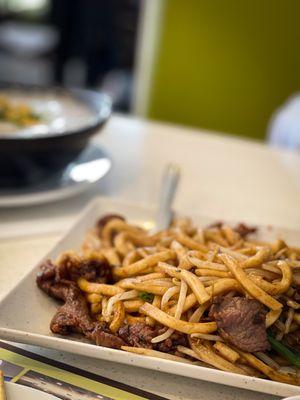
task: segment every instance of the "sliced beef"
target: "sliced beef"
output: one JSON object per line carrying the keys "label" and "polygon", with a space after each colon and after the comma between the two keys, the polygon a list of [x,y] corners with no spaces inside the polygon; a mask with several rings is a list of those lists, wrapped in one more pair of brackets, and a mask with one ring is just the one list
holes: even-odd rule
{"label": "sliced beef", "polygon": [[87,303],[80,291],[76,286],[69,286],[67,293],[65,300],[65,304],[58,309],[52,320],[50,324],[50,328],[53,333],[66,334],[73,332],[83,333],[84,334],[94,329],[95,324],[90,317]]}
{"label": "sliced beef", "polygon": [[50,324],[50,328],[53,333],[65,335],[75,332],[83,334],[98,345],[113,348],[119,348],[124,345],[154,349],[165,352],[175,353],[178,345],[187,345],[186,336],[180,333],[175,332],[167,339],[160,343],[152,344],[151,341],[154,337],[166,332],[166,328],[154,328],[142,323],[138,323],[133,325],[125,325],[120,328],[117,335],[111,333],[108,328],[107,324],[94,321],[90,315],[88,305],[85,298],[82,294],[76,283],[79,276],[84,276],[89,279],[99,279],[99,272],[96,278],[94,274],[95,270],[99,271],[99,265],[90,262],[85,264],[76,265],[66,259],[66,262],[57,267],[49,260],[43,263],[36,279],[39,287],[45,292],[52,297],[64,301],[63,305],[59,307]]}
{"label": "sliced beef", "polygon": [[55,281],[56,271],[55,265],[49,260],[46,260],[40,267],[40,269],[37,275],[36,280],[38,287],[48,294],[51,295],[50,293],[50,289],[52,285]]}
{"label": "sliced beef", "polygon": [[82,277],[88,280],[95,280],[97,275],[97,267],[101,268],[101,264],[98,262],[92,261],[94,262],[89,262],[78,260],[79,261],[66,258],[65,260],[61,262],[57,268],[57,273],[58,277],[62,277],[66,278],[70,280],[77,281],[81,277]]}
{"label": "sliced beef", "polygon": [[92,259],[79,262],[72,262],[67,259],[57,267],[50,260],[46,260],[41,266],[36,278],[37,284],[43,291],[53,297],[65,300],[65,297],[57,296],[53,293],[58,291],[54,287],[63,282],[65,287],[69,281],[69,285],[73,282],[77,281],[79,277],[84,277],[85,279],[105,283],[112,281],[111,269],[109,265]]}
{"label": "sliced beef", "polygon": [[283,340],[284,344],[285,344],[297,350],[298,351],[300,351],[300,329],[299,329],[294,332],[290,333],[289,333],[286,335],[285,335]]}
{"label": "sliced beef", "polygon": [[76,286],[75,282],[70,281],[66,280],[61,280],[61,281],[53,283],[49,288],[49,292],[48,294],[52,297],[63,301],[67,301],[70,292],[72,292],[77,289],[78,290],[77,286]]}
{"label": "sliced beef", "polygon": [[[100,265],[95,261],[84,262],[79,265],[75,265],[69,262],[63,263],[57,268],[50,260],[46,260],[42,265],[36,279],[38,287],[50,296],[56,299],[62,300],[64,303],[57,311],[50,323],[50,328],[53,333],[65,335],[76,332],[84,335],[98,345],[107,347],[118,348],[127,344],[119,337],[111,333],[106,324],[93,321],[90,315],[88,305],[85,298],[76,284],[76,280],[81,276],[91,279],[101,280],[101,273],[106,283],[108,277],[107,270]],[[97,271],[97,276],[94,272]]]}
{"label": "sliced beef", "polygon": [[57,269],[53,263],[48,259],[41,267],[36,279],[38,287],[52,297],[61,300],[66,301],[70,289],[76,290],[76,284],[73,282],[65,279],[61,279],[57,277]]}
{"label": "sliced beef", "polygon": [[78,288],[71,286],[68,291],[65,304],[58,309],[50,324],[50,328],[53,333],[65,335],[69,334],[73,332],[80,333],[84,335],[95,343],[100,346],[115,348],[120,348],[121,346],[126,344],[122,339],[110,332],[106,324],[93,321],[90,315],[87,303],[84,297]]}
{"label": "sliced beef", "polygon": [[94,322],[90,316],[88,306],[85,299],[77,288],[74,292],[72,289],[69,293],[64,305],[60,307],[50,323],[50,328],[53,333],[65,335],[69,334],[73,332],[84,334],[89,339],[95,342],[97,345],[107,347],[120,349],[122,345],[127,345],[124,341],[116,335],[112,334],[105,323]]}
{"label": "sliced beef", "polygon": [[294,300],[298,302],[300,301],[300,289],[299,285],[295,285],[295,287]]}
{"label": "sliced beef", "polygon": [[90,259],[92,260],[85,260],[81,261],[78,265],[71,265],[68,270],[71,281],[72,280],[76,281],[81,277],[85,278],[86,280],[95,281],[103,283],[107,283],[112,281],[112,276],[111,269],[108,263],[102,262],[96,260]]}
{"label": "sliced beef", "polygon": [[86,334],[86,336],[94,341],[97,345],[105,347],[120,349],[121,347],[126,345],[126,342],[121,338],[114,334],[112,334],[105,323],[97,323],[93,331],[89,333]]}
{"label": "sliced beef", "polygon": [[148,325],[141,323],[137,323],[132,325],[125,325],[119,329],[118,334],[128,345],[136,347],[141,347],[160,351],[170,353],[175,353],[178,345],[187,345],[187,340],[185,335],[177,332],[175,332],[167,339],[161,342],[157,343],[151,343],[151,340],[155,337],[162,334],[166,331],[166,328],[154,328]]}
{"label": "sliced beef", "polygon": [[210,229],[215,228],[220,229],[223,227],[224,223],[221,221],[217,221],[213,223],[208,225],[207,228]]}
{"label": "sliced beef", "polygon": [[148,325],[141,323],[137,323],[132,325],[125,325],[119,329],[118,334],[125,342],[131,346],[147,348],[152,349],[153,345],[150,341],[157,335],[157,331]]}
{"label": "sliced beef", "polygon": [[255,299],[248,299],[241,297],[235,297],[231,298],[227,297],[217,297],[211,307],[209,315],[217,324],[219,334],[224,340],[234,345],[242,351],[252,352],[268,350],[270,347],[267,338],[265,323],[266,315],[266,311],[263,305]]}
{"label": "sliced beef", "polygon": [[[178,345],[185,346],[189,345],[188,344],[187,338],[184,334],[175,331],[169,338],[155,345],[155,348],[159,351],[176,354]],[[158,335],[162,334],[163,333],[167,330],[167,328],[163,328],[158,331]]]}
{"label": "sliced beef", "polygon": [[106,214],[98,220],[96,225],[98,233],[99,234],[101,234],[101,232],[104,226],[113,219],[119,219],[125,221],[125,219],[123,216],[116,214]]}
{"label": "sliced beef", "polygon": [[239,224],[233,228],[234,230],[235,231],[240,234],[241,237],[246,237],[248,235],[257,231],[257,228],[248,226],[246,224],[242,223]]}
{"label": "sliced beef", "polygon": [[84,260],[75,260],[71,258],[66,257],[59,265],[56,272],[56,279],[66,279],[76,281],[81,277],[85,278],[87,280],[95,281],[105,283],[107,283],[112,280],[111,268],[107,262],[101,262],[97,259],[92,258]]}
{"label": "sliced beef", "polygon": [[[232,229],[236,232],[239,233],[241,237],[245,237],[248,235],[257,231],[257,228],[253,227],[251,227],[243,223],[239,223]],[[211,224],[207,226],[208,229],[215,228],[220,229],[223,227],[224,223],[222,221],[218,221],[216,222]]]}

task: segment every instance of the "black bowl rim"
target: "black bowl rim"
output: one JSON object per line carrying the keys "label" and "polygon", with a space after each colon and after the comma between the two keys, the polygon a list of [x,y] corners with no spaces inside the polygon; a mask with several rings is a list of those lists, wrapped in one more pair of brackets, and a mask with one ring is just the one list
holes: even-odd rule
{"label": "black bowl rim", "polygon": [[[61,138],[68,136],[94,131],[102,126],[109,118],[112,112],[112,102],[109,96],[101,92],[90,89],[70,87],[44,85],[37,85],[22,83],[9,83],[0,81],[0,89],[11,90],[48,91],[56,92],[68,95],[78,100],[78,96],[86,96],[92,99],[98,98],[99,104],[98,110],[94,110],[95,114],[95,121],[78,129],[67,130],[63,132],[55,133],[36,133],[31,136],[20,136],[13,133],[11,135],[3,136],[0,135],[0,143],[8,142],[21,141],[48,140],[48,139]],[[81,101],[87,105],[91,109],[87,102],[81,99]]]}

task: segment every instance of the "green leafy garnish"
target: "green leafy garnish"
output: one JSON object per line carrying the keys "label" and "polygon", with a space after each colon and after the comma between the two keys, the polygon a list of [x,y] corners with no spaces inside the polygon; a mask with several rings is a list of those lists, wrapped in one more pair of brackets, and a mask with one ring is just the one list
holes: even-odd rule
{"label": "green leafy garnish", "polygon": [[284,345],[269,334],[268,335],[268,339],[273,349],[284,358],[297,367],[300,368],[300,353],[296,350],[290,347]]}
{"label": "green leafy garnish", "polygon": [[146,292],[141,292],[139,295],[139,297],[143,300],[147,302],[152,302],[154,298],[154,294]]}

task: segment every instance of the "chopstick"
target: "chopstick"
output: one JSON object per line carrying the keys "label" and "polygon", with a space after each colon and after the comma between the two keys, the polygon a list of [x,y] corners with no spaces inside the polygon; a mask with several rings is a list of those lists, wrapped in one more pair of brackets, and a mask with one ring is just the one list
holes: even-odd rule
{"label": "chopstick", "polygon": [[7,399],[6,396],[5,392],[4,377],[3,371],[0,370],[0,400],[5,400]]}

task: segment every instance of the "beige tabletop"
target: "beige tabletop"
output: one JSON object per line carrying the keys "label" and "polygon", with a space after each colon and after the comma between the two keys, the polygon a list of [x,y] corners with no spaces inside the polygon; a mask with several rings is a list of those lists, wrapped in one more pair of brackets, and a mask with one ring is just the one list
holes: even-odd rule
{"label": "beige tabletop", "polygon": [[[95,194],[107,195],[136,202],[156,203],[161,173],[166,162],[175,161],[182,166],[182,177],[175,206],[187,214],[191,211],[218,219],[231,219],[244,221],[256,224],[270,224],[295,229],[300,226],[300,158],[296,153],[273,150],[261,144],[194,130],[149,122],[121,116],[114,116],[107,125],[103,133],[95,138],[95,142],[102,146],[112,157],[113,165],[111,173],[89,193],[67,200],[47,205],[15,209],[0,210],[0,297],[4,296],[29,269],[50,249],[76,217],[79,211]],[[156,393],[169,399],[244,400],[257,399],[275,399],[275,397],[171,375],[104,361],[95,360],[65,353],[59,355],[56,351],[24,346],[32,351],[66,362],[116,380]]]}

